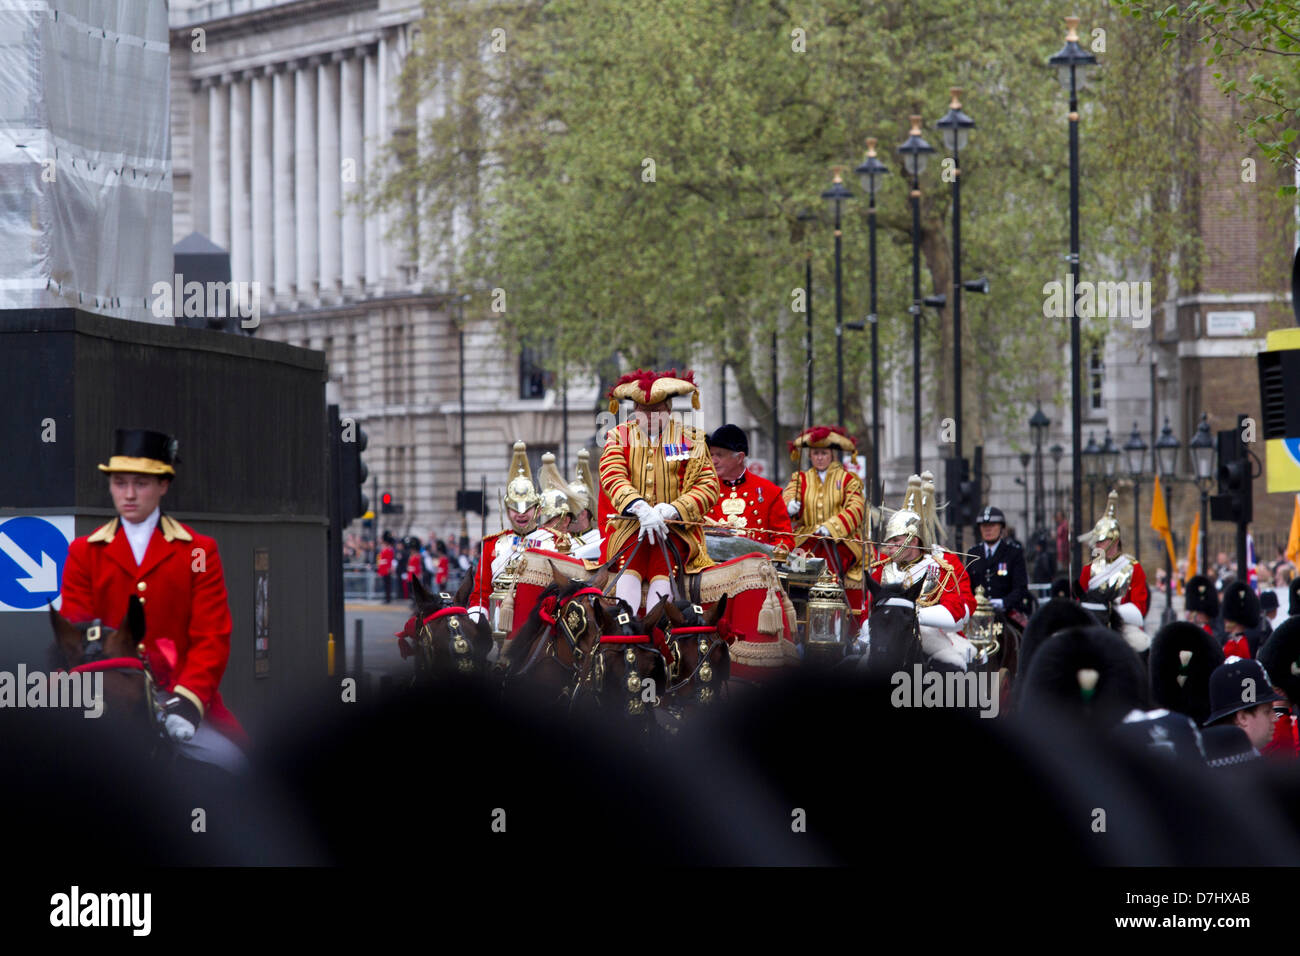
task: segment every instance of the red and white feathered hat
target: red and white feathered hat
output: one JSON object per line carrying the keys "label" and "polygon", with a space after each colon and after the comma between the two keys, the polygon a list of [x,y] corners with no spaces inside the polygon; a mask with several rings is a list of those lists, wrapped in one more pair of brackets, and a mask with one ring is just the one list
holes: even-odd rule
{"label": "red and white feathered hat", "polygon": [[788,444],[792,462],[798,460],[802,448],[835,448],[852,453],[856,453],[856,443],[842,426],[814,426],[807,429]]}
{"label": "red and white feathered hat", "polygon": [[675,368],[665,372],[638,369],[621,377],[608,393],[610,413],[617,414],[619,400],[628,400],[645,405],[654,405],[678,395],[691,394],[693,408],[698,410],[700,406],[698,386],[695,381],[693,371],[687,369],[681,376]]}

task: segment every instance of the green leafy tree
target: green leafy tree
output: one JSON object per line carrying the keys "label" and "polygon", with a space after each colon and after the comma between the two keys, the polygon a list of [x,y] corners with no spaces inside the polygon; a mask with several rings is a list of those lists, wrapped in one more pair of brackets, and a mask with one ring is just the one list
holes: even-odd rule
{"label": "green leafy tree", "polygon": [[[911,402],[911,213],[896,145],[906,139],[909,113],[920,112],[936,155],[922,178],[922,294],[952,291],[950,196],[937,120],[956,85],[978,128],[962,158],[964,275],[991,277],[991,295],[965,297],[964,324],[966,452],[991,429],[1019,433],[1024,402],[1068,396],[1068,322],[1043,317],[1043,285],[1067,273],[1068,189],[1066,102],[1045,61],[1061,43],[1062,23],[1026,0],[1002,5],[997,15],[958,0],[822,0],[798,4],[705,0],[523,0],[505,5],[429,5],[403,76],[406,124],[391,145],[373,202],[396,212],[413,261],[425,261],[458,233],[458,254],[447,266],[447,287],[476,290],[469,312],[497,318],[509,340],[541,350],[562,381],[592,371],[608,379],[622,366],[695,362],[706,378],[729,366],[756,421],[771,421],[770,337],[779,336],[783,425],[798,428],[804,389],[804,314],[792,309],[809,253],[814,261],[816,419],[833,421],[835,393],[833,239],[828,223],[800,220],[800,211],[818,210],[835,165],[857,195],[843,209],[844,319],[861,322],[869,304],[866,201],[853,173],[873,135],[890,170],[878,198],[882,396],[896,380],[905,409]],[[1175,109],[1186,89],[1185,64],[1159,55],[1163,31],[1096,0],[1079,10],[1104,70],[1082,101],[1084,278],[1153,277],[1156,300],[1195,271],[1198,249],[1182,197],[1201,121],[1191,109]],[[924,316],[926,429],[952,414],[952,323],[947,311]],[[846,424],[867,451],[870,398],[869,334],[844,332]],[[507,290],[507,310],[492,314],[492,289]]]}

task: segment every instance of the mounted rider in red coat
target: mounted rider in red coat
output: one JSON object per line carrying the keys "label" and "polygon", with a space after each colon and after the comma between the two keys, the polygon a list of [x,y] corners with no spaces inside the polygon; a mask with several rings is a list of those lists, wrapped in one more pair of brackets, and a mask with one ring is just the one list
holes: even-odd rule
{"label": "mounted rider in red coat", "polygon": [[232,771],[243,769],[247,737],[234,715],[224,706],[218,688],[229,659],[232,622],[217,543],[161,512],[160,503],[175,475],[177,441],[166,434],[141,429],[118,430],[109,464],[97,467],[109,476],[109,489],[118,517],[71,543],[62,578],[62,616],[75,623],[100,619],[114,628],[123,621],[131,594],[139,597],[144,606],[147,627],[144,644],[155,676],[169,694],[165,730],[185,757],[216,764]]}
{"label": "mounted rider in red coat", "polygon": [[1089,533],[1080,536],[1080,540],[1092,548],[1092,563],[1083,568],[1078,580],[1083,592],[1098,590],[1109,593],[1113,600],[1118,599],[1115,609],[1123,621],[1122,635],[1135,651],[1141,653],[1149,648],[1150,639],[1143,629],[1143,623],[1149,607],[1149,594],[1145,573],[1137,559],[1122,551],[1120,528],[1117,516],[1118,494],[1113,489],[1109,494],[1106,512]]}

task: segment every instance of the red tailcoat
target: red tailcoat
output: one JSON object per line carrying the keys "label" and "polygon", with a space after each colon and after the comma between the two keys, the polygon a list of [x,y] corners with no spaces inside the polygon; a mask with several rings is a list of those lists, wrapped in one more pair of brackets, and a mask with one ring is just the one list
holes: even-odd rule
{"label": "red tailcoat", "polygon": [[380,577],[386,577],[390,575],[392,571],[395,558],[395,554],[394,549],[390,546],[386,545],[380,552],[377,562],[377,572]]}
{"label": "red tailcoat", "polygon": [[[235,716],[227,710],[217,690],[228,662],[232,625],[222,566],[215,541],[163,514],[153,532],[141,564],[137,565],[127,538],[116,518],[96,531],[71,543],[63,572],[61,615],[75,623],[99,619],[114,629],[124,621],[130,595],[138,595],[144,602],[146,626],[145,646],[155,675],[168,690],[190,699],[213,727],[241,746],[247,746],[247,737]],[[178,658],[174,668],[169,668],[155,641],[165,638],[173,641]]]}
{"label": "red tailcoat", "polygon": [[[1135,604],[1145,619],[1149,606],[1149,593],[1144,571],[1141,565],[1133,559],[1133,572],[1127,592],[1120,602]],[[1091,573],[1091,564],[1084,566],[1080,575],[1079,582],[1086,594]]]}
{"label": "red tailcoat", "polygon": [[[746,470],[735,484],[720,479],[721,487],[719,499],[705,520],[733,529],[739,534],[788,551],[794,548],[793,528],[781,487]],[[736,502],[728,506],[727,501]]]}
{"label": "red tailcoat", "polygon": [[482,542],[481,553],[476,573],[476,581],[466,605],[468,607],[487,607],[493,588],[493,578],[492,569],[497,543],[504,538],[503,547],[509,549],[516,533],[511,529],[503,529],[484,538]]}

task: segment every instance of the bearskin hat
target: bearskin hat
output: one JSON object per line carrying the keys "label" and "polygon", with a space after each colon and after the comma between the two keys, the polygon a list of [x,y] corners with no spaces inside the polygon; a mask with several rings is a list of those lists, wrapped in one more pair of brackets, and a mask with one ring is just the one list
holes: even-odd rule
{"label": "bearskin hat", "polygon": [[1238,581],[1229,586],[1224,592],[1222,606],[1222,615],[1224,620],[1239,624],[1246,628],[1254,628],[1259,625],[1260,609],[1258,598],[1250,587],[1244,582]]}
{"label": "bearskin hat", "polygon": [[1054,635],[1035,653],[1024,677],[1019,711],[1028,718],[1046,711],[1065,712],[1089,724],[1114,727],[1133,709],[1143,709],[1146,702],[1146,681],[1141,660],[1124,639],[1107,627],[1071,627]]}
{"label": "bearskin hat", "polygon": [[1289,583],[1289,604],[1288,615],[1300,615],[1300,575],[1298,575]]}
{"label": "bearskin hat", "polygon": [[1038,649],[1054,634],[1071,627],[1087,627],[1095,624],[1095,620],[1087,611],[1071,600],[1055,597],[1039,607],[1028,622],[1021,638],[1019,651],[1018,674],[1027,673],[1032,658]]}
{"label": "bearskin hat", "polygon": [[1219,612],[1219,599],[1214,583],[1208,576],[1198,575],[1189,579],[1185,585],[1185,609],[1190,612],[1197,611],[1205,614],[1212,619],[1217,617]]}
{"label": "bearskin hat", "polygon": [[1273,683],[1285,693],[1292,703],[1300,705],[1300,616],[1284,620],[1272,633],[1257,654],[1257,658],[1267,671]]}
{"label": "bearskin hat", "polygon": [[1151,699],[1154,706],[1190,716],[1198,724],[1203,723],[1210,712],[1209,683],[1210,674],[1224,661],[1224,652],[1215,638],[1193,623],[1174,621],[1159,630],[1152,642],[1149,662]]}

